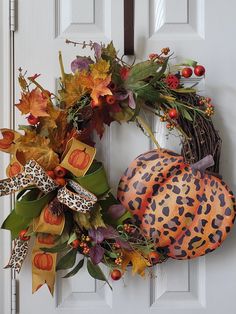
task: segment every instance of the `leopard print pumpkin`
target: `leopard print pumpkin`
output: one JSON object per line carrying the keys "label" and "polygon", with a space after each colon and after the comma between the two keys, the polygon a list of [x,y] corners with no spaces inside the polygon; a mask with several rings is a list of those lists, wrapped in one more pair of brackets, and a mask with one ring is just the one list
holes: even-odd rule
{"label": "leopard print pumpkin", "polygon": [[204,255],[216,249],[225,239],[232,227],[235,217],[235,200],[233,194],[222,180],[212,175],[195,173],[189,165],[185,163],[183,157],[166,150],[152,150],[137,157],[131,164],[125,172],[119,183],[118,192],[118,198],[123,205],[134,215],[135,222],[143,231],[147,236],[154,239],[157,248],[161,249],[168,256],[177,259],[188,259]]}

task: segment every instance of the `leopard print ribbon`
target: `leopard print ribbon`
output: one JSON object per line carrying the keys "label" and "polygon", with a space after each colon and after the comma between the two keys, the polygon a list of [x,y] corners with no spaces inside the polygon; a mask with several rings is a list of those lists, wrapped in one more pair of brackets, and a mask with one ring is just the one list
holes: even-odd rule
{"label": "leopard print ribbon", "polygon": [[18,274],[20,272],[22,265],[27,255],[28,251],[29,241],[23,241],[18,238],[18,239],[15,240],[15,244],[13,249],[11,255],[10,259],[8,263],[5,267],[6,268],[11,268],[15,270]]}
{"label": "leopard print ribbon", "polygon": [[[85,189],[80,185],[74,181],[69,179],[67,185],[60,189],[59,189],[57,197],[59,201],[67,206],[72,210],[80,212],[85,213],[90,210],[94,206],[97,201],[97,197],[93,194]],[[74,190],[75,192],[71,191]]]}
{"label": "leopard print ribbon", "polygon": [[11,194],[31,185],[36,185],[40,190],[46,194],[52,191],[58,187],[57,183],[51,178],[50,178],[42,167],[34,160],[29,160],[24,167],[24,171],[11,178],[8,178],[0,181],[0,196],[8,195]]}

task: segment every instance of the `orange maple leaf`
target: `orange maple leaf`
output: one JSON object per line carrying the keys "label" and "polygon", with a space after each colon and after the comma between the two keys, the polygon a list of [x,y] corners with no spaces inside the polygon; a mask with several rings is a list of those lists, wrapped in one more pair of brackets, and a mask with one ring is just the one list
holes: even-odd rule
{"label": "orange maple leaf", "polygon": [[95,103],[98,103],[98,100],[100,96],[112,95],[112,94],[111,90],[107,87],[111,81],[111,75],[110,75],[105,79],[95,79],[91,78],[92,83],[91,86],[92,90],[91,94],[91,98],[93,99]]}
{"label": "orange maple leaf", "polygon": [[19,104],[16,104],[16,107],[20,110],[22,114],[26,114],[31,113],[33,116],[38,117],[45,117],[50,115],[47,112],[48,98],[44,96],[46,95],[38,88],[34,88],[31,92],[24,94],[23,92]]}

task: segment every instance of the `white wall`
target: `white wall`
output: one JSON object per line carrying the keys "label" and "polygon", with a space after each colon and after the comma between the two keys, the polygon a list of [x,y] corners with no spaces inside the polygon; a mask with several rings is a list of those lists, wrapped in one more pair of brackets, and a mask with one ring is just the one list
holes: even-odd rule
{"label": "white wall", "polygon": [[[10,127],[10,55],[9,17],[9,8],[8,1],[4,0],[5,1],[0,1],[0,128],[5,127]],[[7,263],[10,251],[10,236],[8,231],[0,230],[0,314],[6,314],[10,313],[11,307],[11,300],[10,296],[11,290],[11,270],[4,270],[3,268]],[[10,210],[10,201],[9,197],[5,197],[0,199],[0,226],[4,219],[8,214]],[[0,179],[5,177],[5,168],[8,162],[9,156],[0,152]]]}

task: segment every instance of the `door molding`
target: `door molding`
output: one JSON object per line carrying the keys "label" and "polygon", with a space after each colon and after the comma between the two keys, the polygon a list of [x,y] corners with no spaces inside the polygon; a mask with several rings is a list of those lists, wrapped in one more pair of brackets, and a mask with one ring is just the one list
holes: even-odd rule
{"label": "door molding", "polygon": [[[3,43],[0,47],[0,91],[1,89],[0,98],[1,109],[0,122],[0,128],[11,128],[14,122],[13,117],[13,111],[14,95],[13,91],[14,87],[14,49],[14,35],[10,30],[10,23],[9,19],[10,13],[10,1],[0,1],[0,42]],[[2,286],[0,297],[0,313],[9,314],[15,312],[12,311],[11,284],[12,277],[11,270],[4,270],[3,268],[8,260],[11,249],[11,240],[10,233],[0,229],[0,246],[1,250],[0,259],[0,274],[1,288]],[[0,222],[2,223],[5,217],[10,213],[12,202],[10,197],[5,197],[0,199]],[[0,154],[0,179],[5,176],[4,168],[9,164],[9,155],[5,154]]]}

